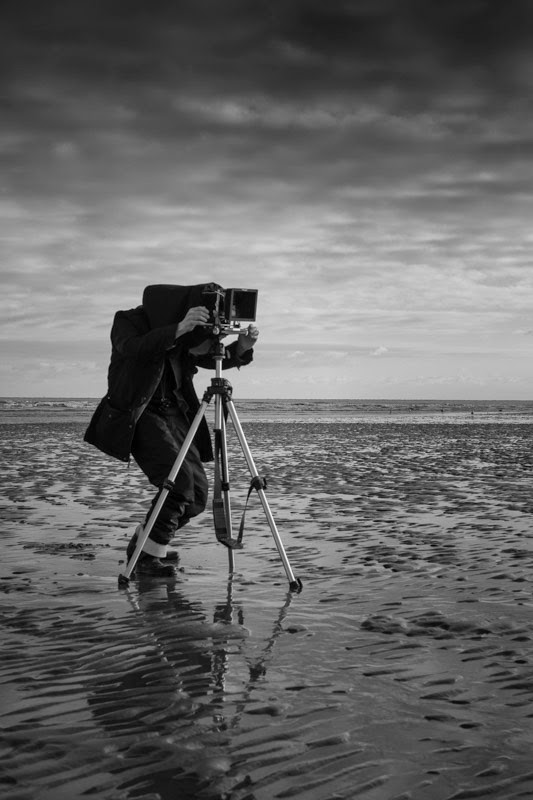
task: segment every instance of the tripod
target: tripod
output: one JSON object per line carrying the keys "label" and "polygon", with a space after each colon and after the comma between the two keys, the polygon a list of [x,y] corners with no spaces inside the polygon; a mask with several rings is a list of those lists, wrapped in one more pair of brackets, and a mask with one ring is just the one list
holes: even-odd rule
{"label": "tripod", "polygon": [[124,574],[119,575],[119,586],[127,586],[141,552],[146,542],[190,448],[202,419],[211,400],[215,396],[215,422],[214,426],[215,446],[221,457],[221,499],[215,497],[213,508],[217,538],[227,546],[228,550],[230,572],[234,571],[234,550],[241,547],[240,536],[237,540],[232,537],[232,526],[226,428],[226,421],[228,414],[234,427],[250,473],[252,477],[250,489],[255,488],[261,501],[276,546],[284,567],[289,584],[290,591],[300,592],[302,588],[301,580],[295,577],[290,565],[265,493],[265,483],[259,476],[232,399],[232,388],[230,383],[222,377],[222,365],[225,355],[225,349],[218,335],[211,351],[215,360],[216,374],[203,396],[202,401],[169,474],[164,483],[156,503],[143,529],[139,534],[135,549],[126,567]]}

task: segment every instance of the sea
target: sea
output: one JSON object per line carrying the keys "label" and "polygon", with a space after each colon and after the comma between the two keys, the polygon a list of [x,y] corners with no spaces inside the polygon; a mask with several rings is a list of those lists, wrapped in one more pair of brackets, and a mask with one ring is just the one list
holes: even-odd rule
{"label": "sea", "polygon": [[[533,420],[533,400],[468,400],[386,399],[240,399],[234,402],[240,422],[315,423],[433,424],[438,423],[463,424],[496,423],[531,424]],[[0,401],[0,423],[12,423],[81,422],[88,421],[98,402],[99,398],[81,397],[2,397]],[[208,419],[212,418],[214,408],[212,403],[205,412]]]}

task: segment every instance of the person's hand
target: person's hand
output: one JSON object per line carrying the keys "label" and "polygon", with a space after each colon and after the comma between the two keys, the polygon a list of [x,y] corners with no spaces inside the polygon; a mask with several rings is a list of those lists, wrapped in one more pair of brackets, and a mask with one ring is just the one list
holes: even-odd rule
{"label": "person's hand", "polygon": [[254,325],[250,324],[247,329],[240,334],[238,338],[237,352],[240,356],[245,352],[253,348],[259,336],[259,329]]}
{"label": "person's hand", "polygon": [[209,312],[207,308],[203,306],[190,308],[184,318],[177,326],[176,338],[189,332],[199,325],[206,325],[209,321]]}

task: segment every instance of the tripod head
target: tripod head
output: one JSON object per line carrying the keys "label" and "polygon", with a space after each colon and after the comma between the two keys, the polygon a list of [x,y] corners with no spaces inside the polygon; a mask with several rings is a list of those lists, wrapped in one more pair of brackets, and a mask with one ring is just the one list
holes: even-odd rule
{"label": "tripod head", "polygon": [[[213,337],[210,348],[209,353],[215,360],[217,363],[217,368],[222,361],[227,357],[226,353],[226,349],[222,341],[222,335],[218,335]],[[218,369],[217,372],[218,375]]]}

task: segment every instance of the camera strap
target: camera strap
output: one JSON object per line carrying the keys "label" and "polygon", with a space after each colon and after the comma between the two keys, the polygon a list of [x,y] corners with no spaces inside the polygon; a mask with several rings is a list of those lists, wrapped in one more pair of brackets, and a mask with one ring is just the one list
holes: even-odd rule
{"label": "camera strap", "polygon": [[242,549],[242,542],[244,530],[244,525],[242,521],[239,535],[237,539],[231,537],[228,530],[224,500],[221,492],[229,492],[229,483],[222,481],[221,462],[221,454],[222,450],[221,439],[221,431],[215,431],[214,442],[214,483],[212,507],[214,524],[216,537],[219,542],[230,549]]}
{"label": "camera strap", "polygon": [[258,476],[252,478],[248,491],[239,529],[238,541],[242,541],[243,536],[244,532],[245,516],[248,505],[248,502],[253,489],[257,490],[262,489],[266,489],[267,485],[266,479]]}

